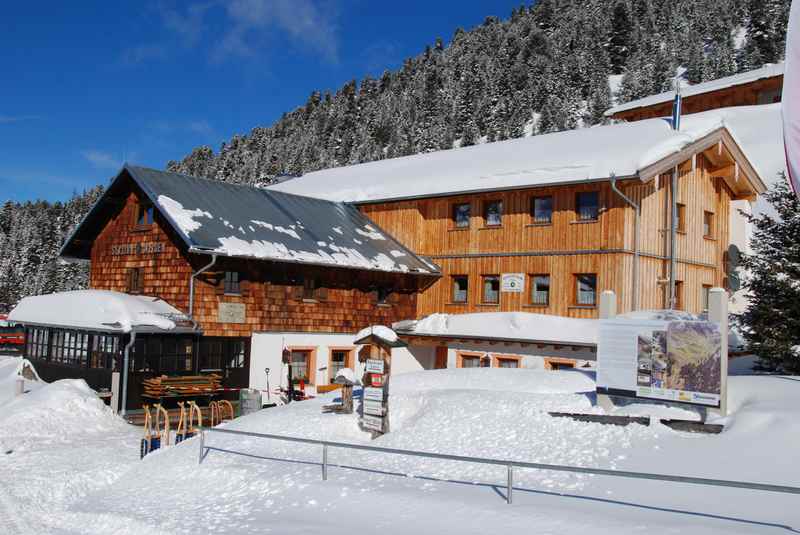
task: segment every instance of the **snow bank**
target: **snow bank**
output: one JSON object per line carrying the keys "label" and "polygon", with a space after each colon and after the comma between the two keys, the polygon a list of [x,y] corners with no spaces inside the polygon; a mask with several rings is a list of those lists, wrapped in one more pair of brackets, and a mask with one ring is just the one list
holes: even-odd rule
{"label": "snow bank", "polygon": [[[321,447],[207,432],[205,445],[245,453],[244,457],[211,450],[198,467],[196,438],[149,456],[132,471],[122,458],[136,451],[120,449],[117,471],[125,476],[105,479],[90,492],[60,474],[75,469],[74,458],[106,459],[108,446],[122,444],[122,435],[95,442],[85,440],[81,449],[40,448],[38,458],[4,465],[12,470],[12,495],[32,532],[196,533],[351,533],[365,511],[392,511],[370,517],[371,527],[383,534],[524,532],[605,535],[636,532],[711,534],[779,532],[800,523],[795,496],[740,490],[516,469],[513,508],[503,502],[504,467],[328,448],[328,481],[320,481]],[[795,410],[800,401],[800,382],[796,378],[736,377],[729,382],[732,414],[721,436],[684,434],[659,425],[618,427],[549,417],[548,411],[594,410],[585,391],[594,387],[590,376],[575,372],[480,369],[412,373],[391,378],[389,403],[392,432],[373,441],[358,428],[357,415],[323,414],[321,408],[339,393],[257,412],[223,425],[232,429],[475,456],[794,485],[800,478],[794,450],[800,426]],[[66,481],[79,493],[55,506],[46,493]],[[509,388],[483,390],[487,382]],[[82,472],[72,471],[72,478],[85,478]],[[485,374],[475,389],[476,374]]]}
{"label": "snow bank", "polygon": [[589,344],[597,344],[598,320],[570,318],[560,316],[517,312],[494,312],[489,313],[455,314],[432,314],[418,321],[399,322],[393,326],[402,334],[410,334],[448,336],[460,336],[476,338],[490,338],[564,343]]}
{"label": "snow bank", "polygon": [[8,315],[9,320],[14,322],[102,330],[116,330],[128,332],[135,327],[152,327],[169,331],[177,327],[177,322],[189,321],[183,313],[159,298],[144,296],[131,295],[119,292],[102,290],[78,290],[28,297],[24,298]]}
{"label": "snow bank", "polygon": [[29,373],[33,376],[33,380],[25,379],[25,390],[28,391],[34,390],[44,385],[39,377],[30,361],[21,357],[10,357],[0,356],[0,407],[9,402],[15,397],[17,379],[24,378],[23,371],[26,368],[30,369]]}

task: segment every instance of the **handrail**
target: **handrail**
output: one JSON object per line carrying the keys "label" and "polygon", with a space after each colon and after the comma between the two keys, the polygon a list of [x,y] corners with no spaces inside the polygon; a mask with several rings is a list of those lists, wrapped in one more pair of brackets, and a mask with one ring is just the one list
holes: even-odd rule
{"label": "handrail", "polygon": [[512,504],[513,468],[515,467],[628,478],[665,481],[701,485],[739,488],[791,494],[800,494],[800,487],[716,479],[605,469],[497,459],[399,449],[314,439],[218,428],[200,429],[200,446],[199,465],[203,461],[205,450],[209,449],[205,444],[205,431],[236,435],[247,436],[323,446],[323,460],[322,464],[323,480],[327,480],[327,448],[331,447],[428,458],[504,466],[508,466],[507,502]]}

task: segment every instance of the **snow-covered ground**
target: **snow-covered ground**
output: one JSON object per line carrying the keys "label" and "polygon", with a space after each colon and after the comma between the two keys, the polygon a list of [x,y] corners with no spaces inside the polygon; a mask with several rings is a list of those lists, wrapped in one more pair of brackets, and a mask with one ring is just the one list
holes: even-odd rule
{"label": "snow-covered ground", "polygon": [[[626,533],[779,533],[800,528],[797,496],[606,477],[590,477],[533,470],[516,470],[514,505],[504,503],[505,468],[331,448],[328,482],[321,481],[321,447],[210,433],[205,436],[207,446],[244,452],[246,456],[211,450],[199,466],[197,439],[155,453],[138,462],[138,431],[104,410],[79,381],[59,381],[0,407],[0,436],[11,453],[0,455],[0,527],[0,533],[346,533],[480,533],[519,532],[543,534]],[[371,442],[381,446],[456,454],[794,485],[800,481],[800,471],[794,453],[800,429],[795,409],[800,401],[800,379],[763,376],[733,376],[729,383],[732,413],[721,436],[678,433],[660,425],[616,427],[549,417],[547,411],[600,410],[592,406],[593,376],[582,372],[497,369],[450,369],[406,374],[392,378],[390,404],[392,433]],[[255,413],[227,424],[228,428],[370,444],[369,436],[359,430],[355,416],[320,413],[330,396]],[[632,412],[648,411],[638,405]]]}

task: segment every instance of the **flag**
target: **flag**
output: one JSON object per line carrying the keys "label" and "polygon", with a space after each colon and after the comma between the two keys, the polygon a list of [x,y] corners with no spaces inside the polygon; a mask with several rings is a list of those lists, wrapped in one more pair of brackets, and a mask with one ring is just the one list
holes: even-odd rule
{"label": "flag", "polygon": [[680,131],[680,125],[682,109],[682,99],[680,83],[680,76],[676,75],[674,82],[675,88],[675,94],[673,102],[672,115],[672,122],[673,130]]}
{"label": "flag", "polygon": [[787,168],[792,189],[800,198],[800,0],[792,2],[787,33],[784,76],[782,95],[782,113],[784,138]]}

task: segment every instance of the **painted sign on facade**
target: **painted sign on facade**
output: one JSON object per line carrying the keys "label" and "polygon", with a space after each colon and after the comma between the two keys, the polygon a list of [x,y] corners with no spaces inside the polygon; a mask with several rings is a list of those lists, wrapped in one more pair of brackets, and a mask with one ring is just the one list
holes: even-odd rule
{"label": "painted sign on facade", "polygon": [[716,407],[720,405],[722,379],[721,374],[721,360],[722,340],[718,325],[712,322],[676,320],[635,320],[616,319],[601,321],[597,359],[597,388],[599,393],[619,396],[644,398]]}
{"label": "painted sign on facade", "polygon": [[505,273],[501,275],[501,292],[510,293],[520,293],[524,291],[524,287],[525,275],[522,273]]}
{"label": "painted sign on facade", "polygon": [[165,248],[165,244],[162,242],[148,242],[146,243],[136,243],[116,244],[111,246],[111,255],[114,256],[134,255],[147,254],[156,254],[164,252]]}
{"label": "painted sign on facade", "polygon": [[220,302],[218,310],[218,322],[223,323],[245,323],[246,312],[246,308],[245,304],[239,303],[234,303]]}

